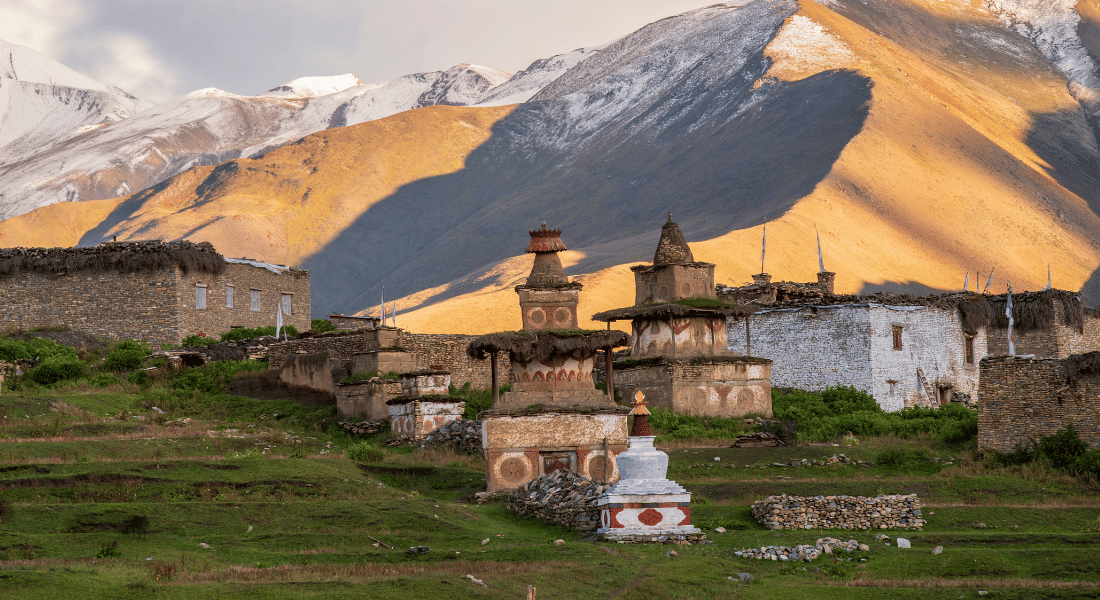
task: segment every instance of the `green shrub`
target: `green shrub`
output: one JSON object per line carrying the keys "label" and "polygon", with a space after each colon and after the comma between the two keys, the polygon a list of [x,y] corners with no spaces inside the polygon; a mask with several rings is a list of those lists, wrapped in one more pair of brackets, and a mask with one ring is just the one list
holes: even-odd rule
{"label": "green shrub", "polygon": [[1087,451],[1077,458],[1072,467],[1072,471],[1078,474],[1091,476],[1096,479],[1100,479],[1100,449],[1093,449]]}
{"label": "green shrub", "polygon": [[144,387],[145,387],[151,384],[151,378],[148,370],[139,370],[138,371],[134,371],[126,375],[126,380],[130,383]]}
{"label": "green shrub", "polygon": [[335,331],[335,326],[327,319],[311,319],[311,330],[316,333]]}
{"label": "green shrub", "polygon": [[[235,341],[249,339],[254,339],[263,336],[276,336],[276,326],[267,326],[269,327],[251,328],[239,328],[233,329],[221,335],[221,341]],[[283,325],[283,331],[290,337],[297,337],[298,332],[294,326],[290,325]]]}
{"label": "green shrub", "polygon": [[30,378],[35,382],[44,385],[48,385],[66,380],[77,379],[84,373],[85,364],[77,358],[62,355],[51,357],[39,363],[30,374]]}
{"label": "green shrub", "polygon": [[716,439],[731,439],[737,437],[744,429],[739,419],[734,418],[700,417],[672,412],[670,409],[657,408],[652,411],[648,419],[650,426],[663,442],[693,438]]}
{"label": "green shrub", "polygon": [[60,356],[78,358],[75,350],[68,346],[61,345],[48,338],[31,337],[25,340],[20,340],[8,338],[0,338],[0,359],[11,361],[22,359],[27,359],[41,362],[53,357]]}
{"label": "green shrub", "polygon": [[119,378],[113,374],[100,372],[90,379],[90,383],[93,387],[102,388],[117,384],[120,382]]}
{"label": "green shrub", "polygon": [[139,367],[144,361],[150,352],[149,345],[135,340],[127,340],[118,343],[106,357],[103,367],[105,370],[115,372],[130,371]]}
{"label": "green shrub", "polygon": [[181,343],[183,347],[195,347],[216,345],[222,341],[220,338],[214,337],[207,337],[196,335],[191,335],[184,338]]}
{"label": "green shrub", "polygon": [[197,391],[210,394],[221,392],[229,382],[238,372],[247,371],[263,370],[267,368],[266,363],[246,360],[238,362],[230,361],[217,361],[198,367],[178,372],[170,383],[170,387],[179,392]]}
{"label": "green shrub", "polygon": [[0,338],[0,359],[10,362],[21,359],[28,360],[32,358],[28,344],[23,341],[6,338]]}
{"label": "green shrub", "polygon": [[1077,462],[1078,458],[1083,456],[1088,449],[1087,443],[1081,440],[1071,424],[1049,436],[1043,436],[1036,445],[1036,455],[1049,461],[1056,469],[1067,470]]}
{"label": "green shrub", "polygon": [[381,448],[372,445],[366,442],[359,442],[348,447],[346,451],[346,456],[350,459],[357,462],[376,463],[384,462],[385,457],[385,453]]}

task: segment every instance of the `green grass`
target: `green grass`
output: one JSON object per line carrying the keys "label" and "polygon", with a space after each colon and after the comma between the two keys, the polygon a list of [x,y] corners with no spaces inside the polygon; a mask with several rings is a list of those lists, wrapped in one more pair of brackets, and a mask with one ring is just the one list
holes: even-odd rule
{"label": "green grass", "polygon": [[[1044,463],[1006,464],[978,457],[970,447],[938,440],[930,433],[898,437],[860,437],[856,444],[736,449],[719,438],[671,441],[670,456],[669,475],[693,493],[693,522],[709,529],[722,525],[727,533],[707,532],[713,544],[698,546],[623,545],[586,541],[580,532],[516,515],[500,501],[477,506],[471,495],[484,489],[483,459],[441,450],[381,447],[387,433],[357,439],[341,433],[330,408],[231,397],[222,393],[172,387],[183,376],[155,378],[145,390],[112,391],[77,385],[0,395],[0,597],[55,598],[77,595],[99,598],[523,598],[528,585],[537,586],[539,598],[701,599],[706,598],[977,598],[979,589],[996,598],[1083,598],[1100,596],[1100,572],[1091,558],[1100,547],[1100,489],[1093,479],[1073,477]],[[912,540],[910,551],[874,542],[874,531],[765,531],[752,519],[749,506],[754,499],[777,495],[916,493],[926,502],[924,531],[885,532]],[[810,544],[823,535],[856,539],[872,547],[852,562],[827,559],[796,565],[740,559],[732,553],[748,546]],[[826,459],[841,452],[865,463],[798,467],[765,465]],[[727,435],[743,429],[739,419],[687,424]],[[363,444],[365,462],[350,461],[342,452],[355,444]],[[735,580],[741,571],[756,577],[748,587]],[[428,554],[407,554],[410,546],[429,546]],[[212,375],[224,382],[225,369]]]}

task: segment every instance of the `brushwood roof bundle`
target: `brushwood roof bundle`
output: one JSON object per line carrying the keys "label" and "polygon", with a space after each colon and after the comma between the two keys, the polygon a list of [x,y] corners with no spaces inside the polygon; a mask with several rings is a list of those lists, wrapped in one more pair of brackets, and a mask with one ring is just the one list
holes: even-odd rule
{"label": "brushwood roof bundle", "polygon": [[178,267],[185,273],[197,272],[217,275],[225,272],[226,264],[223,256],[208,242],[195,243],[185,240],[167,241],[114,242],[88,247],[52,248],[0,248],[0,277],[11,277],[24,272],[46,274],[89,272],[133,272],[150,271]]}

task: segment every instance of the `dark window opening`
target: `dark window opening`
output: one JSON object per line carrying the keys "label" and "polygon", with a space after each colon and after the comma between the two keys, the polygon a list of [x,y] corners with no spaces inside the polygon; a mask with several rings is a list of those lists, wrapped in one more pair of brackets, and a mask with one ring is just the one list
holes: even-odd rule
{"label": "dark window opening", "polygon": [[938,390],[939,394],[939,405],[942,406],[949,404],[951,400],[953,392],[953,386],[939,386]]}
{"label": "dark window opening", "polygon": [[902,333],[903,327],[895,325],[893,328],[893,350],[902,350]]}
{"label": "dark window opening", "polygon": [[964,339],[964,349],[965,363],[972,365],[974,364],[974,334],[966,333]]}

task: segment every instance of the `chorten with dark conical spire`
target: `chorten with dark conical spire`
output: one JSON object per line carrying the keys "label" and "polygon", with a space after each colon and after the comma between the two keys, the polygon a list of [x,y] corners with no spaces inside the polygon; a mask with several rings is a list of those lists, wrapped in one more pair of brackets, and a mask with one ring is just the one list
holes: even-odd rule
{"label": "chorten with dark conical spire", "polygon": [[529,232],[531,239],[524,253],[535,253],[532,269],[525,283],[515,288],[520,300],[523,329],[529,331],[551,329],[574,329],[578,328],[577,307],[582,284],[570,282],[563,269],[558,253],[567,249],[560,237],[562,230],[550,230],[544,222],[540,229]]}

